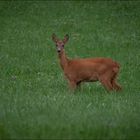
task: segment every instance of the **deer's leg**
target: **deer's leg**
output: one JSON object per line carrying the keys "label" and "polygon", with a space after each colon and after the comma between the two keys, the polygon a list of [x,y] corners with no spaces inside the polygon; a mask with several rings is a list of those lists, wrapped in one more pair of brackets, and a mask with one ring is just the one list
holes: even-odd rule
{"label": "deer's leg", "polygon": [[74,81],[69,81],[69,85],[72,90],[75,90],[77,87],[77,83]]}
{"label": "deer's leg", "polygon": [[116,91],[120,91],[122,89],[120,85],[114,80],[113,83],[113,87],[114,87]]}
{"label": "deer's leg", "polygon": [[109,71],[103,75],[99,78],[99,80],[103,86],[104,86],[107,91],[109,91],[113,90],[113,87],[111,81],[111,79],[112,75],[111,77],[112,73]]}
{"label": "deer's leg", "polygon": [[103,86],[104,86],[107,91],[109,91],[113,90],[113,87],[110,81],[110,79],[102,78],[101,77],[100,81]]}
{"label": "deer's leg", "polygon": [[115,74],[112,79],[111,81],[113,88],[117,91],[121,90],[122,88],[121,87],[116,81],[117,74]]}

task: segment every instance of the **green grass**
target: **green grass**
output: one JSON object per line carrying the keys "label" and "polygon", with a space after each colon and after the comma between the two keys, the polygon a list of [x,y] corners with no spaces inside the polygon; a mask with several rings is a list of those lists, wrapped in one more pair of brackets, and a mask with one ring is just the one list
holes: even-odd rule
{"label": "green grass", "polygon": [[[74,1],[0,1],[0,89],[0,139],[19,139],[23,138],[32,139],[94,139],[140,139],[140,49],[140,1],[93,1],[95,2]],[[87,83],[83,84],[81,90],[77,91],[73,94],[69,89],[59,64],[55,46],[51,39],[52,33],[56,33],[61,39],[67,32],[70,36],[70,40],[65,47],[67,54],[70,58],[77,58],[96,57],[100,56],[105,57],[110,57],[121,64],[121,69],[118,80],[124,89],[119,93],[112,92],[108,94],[99,83]]]}

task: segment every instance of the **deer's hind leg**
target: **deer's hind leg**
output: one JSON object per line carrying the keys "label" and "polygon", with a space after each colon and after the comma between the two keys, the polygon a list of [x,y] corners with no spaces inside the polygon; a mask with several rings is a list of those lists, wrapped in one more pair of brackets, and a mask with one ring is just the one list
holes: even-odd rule
{"label": "deer's hind leg", "polygon": [[113,75],[112,71],[107,71],[102,75],[100,76],[99,80],[101,83],[105,88],[106,89],[108,90],[106,91],[112,91],[113,90],[113,86],[111,82],[112,77]]}
{"label": "deer's hind leg", "polygon": [[117,76],[117,74],[115,73],[111,80],[111,82],[114,90],[115,88],[116,91],[120,91],[122,89],[120,85],[116,82]]}
{"label": "deer's hind leg", "polygon": [[109,91],[113,90],[113,88],[111,82],[109,80],[105,80],[103,79],[99,81],[101,82],[101,83],[105,88],[108,92]]}

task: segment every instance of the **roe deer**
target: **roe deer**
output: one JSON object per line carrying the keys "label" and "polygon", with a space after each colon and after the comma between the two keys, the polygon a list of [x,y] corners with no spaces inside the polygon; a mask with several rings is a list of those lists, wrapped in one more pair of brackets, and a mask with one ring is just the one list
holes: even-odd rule
{"label": "roe deer", "polygon": [[63,40],[58,39],[54,33],[52,36],[52,40],[55,42],[61,66],[67,79],[68,79],[70,87],[73,89],[80,85],[81,82],[89,82],[100,81],[103,86],[109,91],[111,90],[115,90],[117,91],[121,89],[121,87],[118,83],[117,85],[116,79],[119,71],[119,67],[120,67],[118,63],[109,58],[95,58],[77,59],[71,59],[73,60],[68,59],[66,55],[64,50],[64,46],[68,40],[69,38],[68,34],[67,36],[66,34]]}

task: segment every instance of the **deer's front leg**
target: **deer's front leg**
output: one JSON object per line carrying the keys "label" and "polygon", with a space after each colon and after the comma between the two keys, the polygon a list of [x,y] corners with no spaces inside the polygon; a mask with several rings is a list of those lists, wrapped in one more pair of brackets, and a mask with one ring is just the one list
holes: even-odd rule
{"label": "deer's front leg", "polygon": [[72,90],[75,90],[77,87],[77,83],[74,81],[69,81],[69,85]]}

